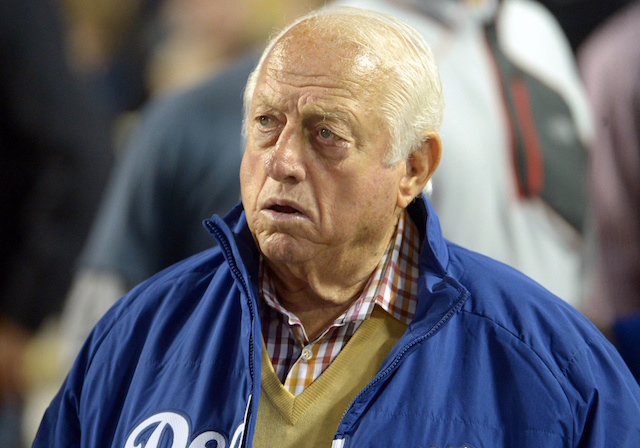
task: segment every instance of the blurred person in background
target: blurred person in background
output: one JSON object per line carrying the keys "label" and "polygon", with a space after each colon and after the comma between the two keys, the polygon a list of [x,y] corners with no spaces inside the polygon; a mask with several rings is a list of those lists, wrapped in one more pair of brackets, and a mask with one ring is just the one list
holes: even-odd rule
{"label": "blurred person in background", "polygon": [[596,137],[591,153],[589,179],[595,236],[594,252],[589,252],[590,278],[585,313],[611,338],[636,377],[640,381],[640,46],[640,3],[636,2],[617,13],[593,33],[580,48],[578,53],[581,71],[595,113]]}
{"label": "blurred person in background", "polygon": [[0,446],[7,448],[19,446],[20,412],[28,386],[27,376],[31,373],[23,362],[36,333],[47,319],[59,313],[74,271],[76,259],[84,242],[112,161],[109,119],[99,104],[71,73],[64,55],[60,21],[56,11],[47,0],[3,0],[0,4],[0,246],[0,425]]}

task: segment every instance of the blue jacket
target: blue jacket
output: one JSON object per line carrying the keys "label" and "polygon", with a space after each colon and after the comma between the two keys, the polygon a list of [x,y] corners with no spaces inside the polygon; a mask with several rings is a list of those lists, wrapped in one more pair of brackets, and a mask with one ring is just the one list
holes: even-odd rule
{"label": "blue jacket", "polygon": [[[411,217],[425,236],[420,261],[419,303],[416,316],[368,386],[363,389],[348,408],[335,434],[334,447],[620,447],[640,447],[640,389],[616,351],[582,315],[531,280],[506,266],[443,240],[436,215],[426,200],[417,200],[410,207]],[[173,266],[140,285],[118,302],[95,327],[62,387],[44,417],[33,447],[159,447],[190,448],[251,446],[260,393],[261,330],[257,310],[258,253],[239,204],[224,220],[217,217],[204,223],[220,245]]]}

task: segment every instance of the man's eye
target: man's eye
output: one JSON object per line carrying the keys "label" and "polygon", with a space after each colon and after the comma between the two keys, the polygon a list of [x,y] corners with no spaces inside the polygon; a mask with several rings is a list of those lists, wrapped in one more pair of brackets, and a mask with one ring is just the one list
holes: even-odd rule
{"label": "man's eye", "polygon": [[259,116],[257,120],[260,126],[264,127],[268,127],[271,123],[272,121],[270,117],[266,116]]}
{"label": "man's eye", "polygon": [[318,133],[319,137],[324,140],[335,140],[337,137],[333,132],[325,128],[321,128]]}

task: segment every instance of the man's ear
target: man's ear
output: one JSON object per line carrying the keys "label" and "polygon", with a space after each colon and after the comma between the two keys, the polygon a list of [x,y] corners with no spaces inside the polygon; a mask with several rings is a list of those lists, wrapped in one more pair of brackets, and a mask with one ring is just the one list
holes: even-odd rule
{"label": "man's ear", "polygon": [[423,135],[423,139],[418,148],[413,151],[405,162],[406,166],[406,172],[400,182],[398,193],[397,204],[402,209],[406,208],[409,204],[424,188],[436,169],[440,161],[441,155],[441,141],[439,135],[434,132],[428,132]]}

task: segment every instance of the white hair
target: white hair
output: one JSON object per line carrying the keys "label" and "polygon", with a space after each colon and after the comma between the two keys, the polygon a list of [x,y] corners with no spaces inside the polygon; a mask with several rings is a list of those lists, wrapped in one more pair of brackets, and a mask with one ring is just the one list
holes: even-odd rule
{"label": "white hair", "polygon": [[326,33],[332,36],[339,35],[340,39],[377,58],[387,86],[381,90],[382,99],[380,110],[391,140],[387,162],[392,165],[406,159],[424,140],[426,132],[438,132],[442,121],[443,109],[442,90],[438,70],[429,46],[421,35],[410,26],[385,14],[352,7],[325,7],[301,17],[286,27],[268,43],[256,67],[249,77],[244,94],[244,121],[243,132],[247,132],[247,121],[258,76],[265,61],[281,38],[291,30],[303,22],[313,32]]}

